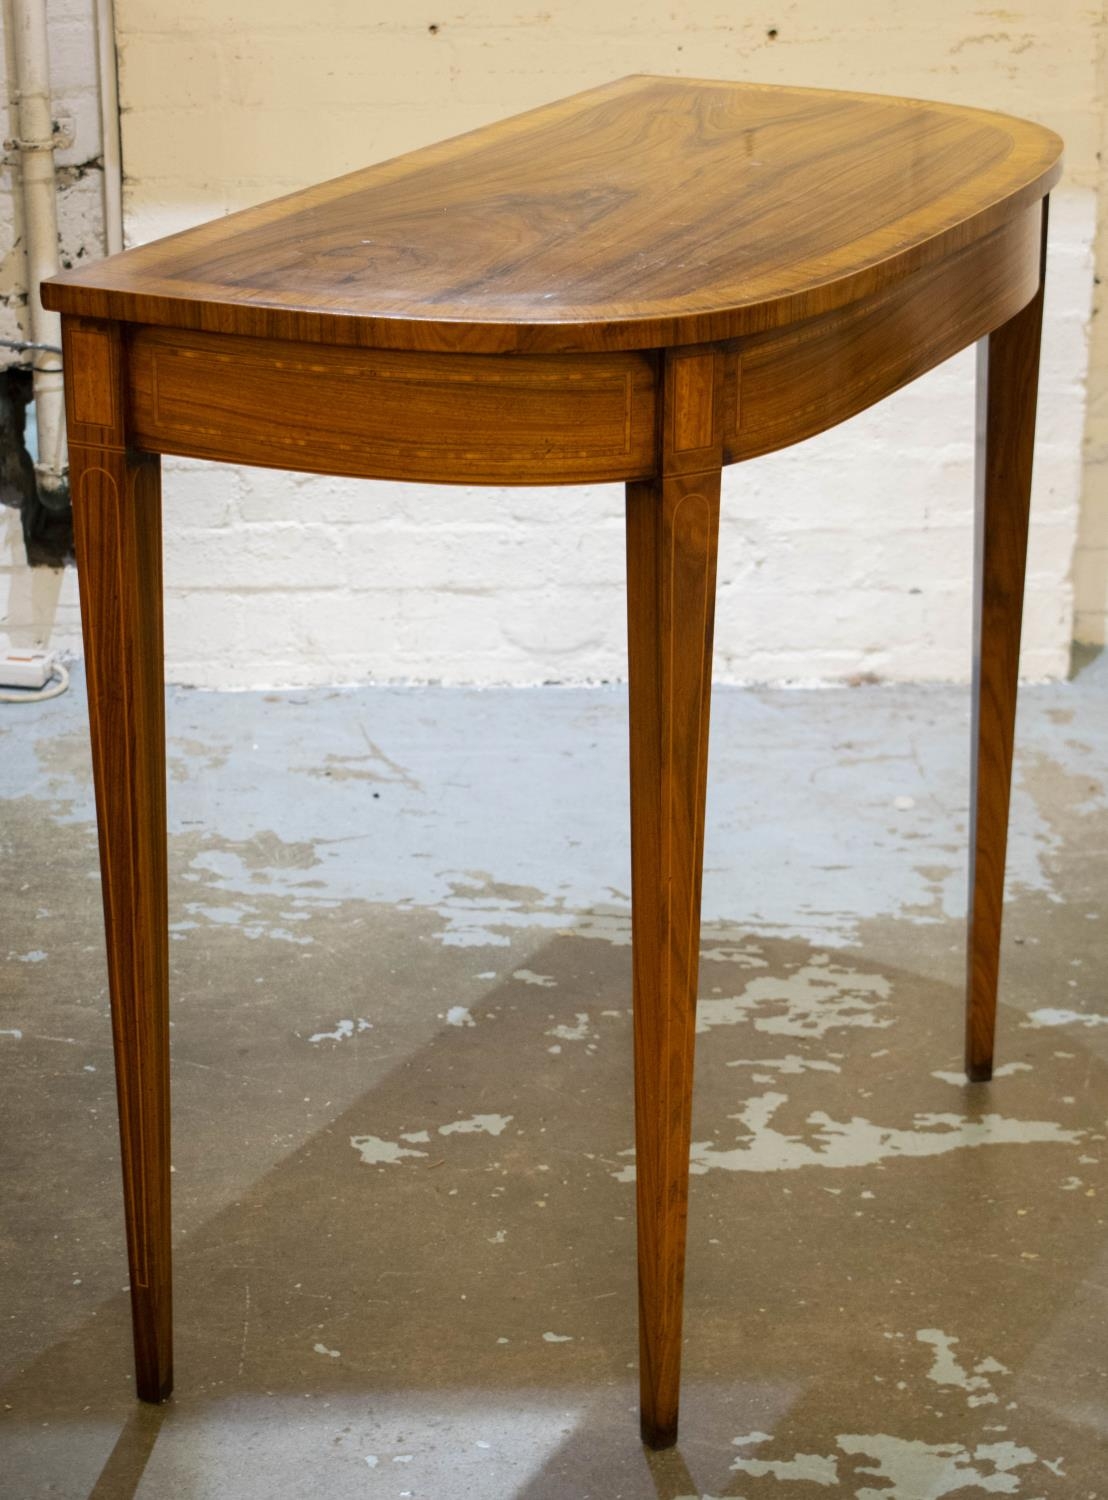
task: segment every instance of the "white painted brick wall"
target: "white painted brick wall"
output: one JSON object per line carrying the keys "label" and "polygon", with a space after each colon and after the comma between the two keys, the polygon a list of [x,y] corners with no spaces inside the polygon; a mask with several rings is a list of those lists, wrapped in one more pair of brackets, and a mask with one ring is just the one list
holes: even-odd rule
{"label": "white painted brick wall", "polygon": [[1094,298],[1091,330],[1084,461],[1084,486],[1074,568],[1075,614],[1074,631],[1077,641],[1103,647],[1108,641],[1108,307],[1104,301],[1108,279],[1108,52],[1108,38],[1103,37],[1098,59],[1101,130],[1098,182],[1099,222],[1096,253],[1097,288]]}
{"label": "white painted brick wall", "polygon": [[[102,203],[99,165],[100,127],[92,0],[51,0],[48,10],[51,69],[56,115],[64,115],[76,131],[73,145],[58,154],[60,185],[58,212],[61,252],[67,260],[102,254]],[[26,334],[24,316],[26,283],[22,237],[22,212],[18,161],[0,151],[0,337],[17,338]],[[13,57],[9,36],[10,12],[7,4],[0,11],[0,70],[4,79],[4,106],[0,116],[4,139],[18,134]],[[0,365],[7,364],[12,356],[0,350]]]}
{"label": "white painted brick wall", "polygon": [[[955,1],[787,0],[758,8],[655,0],[575,0],[546,7],[490,0],[440,11],[397,0],[190,0],[117,0],[128,230],[132,242],[150,238],[632,71],[653,71],[898,92],[994,107],[1044,121],[1067,137],[1068,177],[1053,197],[1047,325],[1022,671],[1031,678],[1065,674],[1069,657],[1100,128],[1097,67],[1103,8],[1066,0],[992,8]],[[359,483],[168,461],[166,468],[167,675],[173,680],[224,686],[402,679],[492,682],[579,681],[625,675],[622,495],[615,487],[522,491]],[[969,352],[835,433],[726,472],[717,633],[716,674],[728,680],[836,680],[866,671],[892,679],[964,679],[969,671],[973,370]]]}
{"label": "white painted brick wall", "polygon": [[[48,17],[51,72],[56,117],[64,116],[76,130],[72,146],[58,153],[59,182],[58,205],[60,252],[64,264],[104,254],[100,124],[93,0],[49,0]],[[21,645],[51,645],[61,651],[76,652],[80,644],[80,625],[76,581],[73,570],[27,569],[18,513],[0,505],[0,632]],[[0,161],[0,338],[26,338],[26,274],[18,161]],[[0,111],[3,139],[18,135],[9,6],[0,9],[0,70],[5,81],[4,108]],[[21,358],[15,352],[0,349],[0,368]]]}

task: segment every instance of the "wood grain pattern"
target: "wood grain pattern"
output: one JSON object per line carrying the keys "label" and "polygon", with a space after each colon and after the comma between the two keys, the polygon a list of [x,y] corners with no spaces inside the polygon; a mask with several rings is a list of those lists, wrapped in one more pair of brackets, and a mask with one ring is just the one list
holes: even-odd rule
{"label": "wood grain pattern", "polygon": [[[659,475],[653,482],[627,486],[627,521],[636,1152],[638,1231],[641,1413],[643,1440],[653,1448],[666,1447],[677,1438],[693,1060],[699,953],[700,904],[722,444],[721,401],[723,362],[720,351],[708,350],[667,359]],[[675,454],[668,435],[697,432],[701,471],[686,468],[688,448]],[[704,432],[704,409],[716,414]]]}
{"label": "wood grain pattern", "polygon": [[[1039,290],[1031,303],[978,346],[977,519],[967,979],[965,1072],[972,1081],[985,1081],[992,1077],[1021,629],[1030,504],[1044,284],[1041,273]],[[1041,272],[1045,272],[1047,203],[1043,203]]]}
{"label": "wood grain pattern", "polygon": [[122,414],[118,406],[120,387],[118,364],[118,338],[108,334],[102,325],[85,326],[71,322],[68,338],[68,355],[73,374],[70,402],[74,422],[81,428],[97,428],[109,433],[117,433],[121,430]]}
{"label": "wood grain pattern", "polygon": [[62,323],[66,372],[79,364],[80,378],[67,377],[70,430],[70,474],[86,668],[117,1087],[138,1396],[147,1401],[162,1401],[172,1390],[168,1010],[168,939],[159,459],[126,451],[122,426],[99,428],[97,442],[82,441],[89,427],[80,417],[123,411],[119,327],[73,326],[68,318]]}
{"label": "wood grain pattern", "polygon": [[739,342],[735,347],[734,393],[726,413],[725,462],[754,457],[808,438],[861,412],[1007,321],[1036,294],[1040,278],[1040,206],[1035,204],[975,244],[896,287],[829,314]]}
{"label": "wood grain pattern", "polygon": [[869,95],[679,78],[632,77],[65,274],[44,284],[43,303],[64,312],[247,336],[392,348],[479,352],[568,352],[658,347],[729,339],[819,315],[884,290],[980,238],[1044,195],[1060,171],[1061,143],[1053,133],[1021,120],[957,106]]}
{"label": "wood grain pattern", "polygon": [[374,478],[499,484],[570,483],[627,479],[652,473],[655,459],[655,357],[634,352],[585,356],[457,356],[337,348],[139,328],[129,339],[130,400],[129,425],[134,443],[155,451],[243,463]]}

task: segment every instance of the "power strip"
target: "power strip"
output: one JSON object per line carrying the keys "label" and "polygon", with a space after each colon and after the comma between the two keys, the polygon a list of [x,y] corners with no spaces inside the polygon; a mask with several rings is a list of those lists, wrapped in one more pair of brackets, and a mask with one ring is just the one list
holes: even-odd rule
{"label": "power strip", "polygon": [[24,650],[9,647],[0,649],[0,687],[12,687],[34,690],[43,688],[54,674],[55,660],[53,653],[46,651]]}

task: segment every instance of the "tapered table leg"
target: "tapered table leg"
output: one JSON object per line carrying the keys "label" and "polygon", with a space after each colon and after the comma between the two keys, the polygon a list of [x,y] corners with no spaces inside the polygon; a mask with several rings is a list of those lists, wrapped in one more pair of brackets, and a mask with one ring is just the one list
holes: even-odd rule
{"label": "tapered table leg", "polygon": [[719,410],[723,374],[718,356],[710,352],[667,356],[659,479],[627,486],[634,1018],[641,1410],[643,1440],[654,1449],[672,1445],[677,1436],[693,1058],[720,476]]}
{"label": "tapered table leg", "polygon": [[[1038,380],[1043,284],[1041,272],[1039,293],[1024,309],[978,344],[977,511],[975,617],[965,1072],[972,1081],[985,1081],[992,1077],[1005,867]],[[1043,202],[1044,263],[1047,207]]]}
{"label": "tapered table leg", "polygon": [[117,327],[66,320],[65,341],[71,486],[86,666],[117,1086],[138,1396],[155,1403],[172,1389],[171,1317],[167,894],[160,498],[160,460],[125,450],[121,353]]}

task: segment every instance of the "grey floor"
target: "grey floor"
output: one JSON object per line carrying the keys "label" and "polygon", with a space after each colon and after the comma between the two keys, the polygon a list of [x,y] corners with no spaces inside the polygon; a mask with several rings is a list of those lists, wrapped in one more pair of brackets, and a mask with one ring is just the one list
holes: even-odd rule
{"label": "grey floor", "polygon": [[997,1080],[971,1089],[960,1076],[969,702],[964,690],[878,687],[812,692],[718,690],[714,706],[681,1441],[670,1455],[648,1456],[637,1442],[625,698],[620,690],[355,690],[223,695],[169,693],[177,1394],[160,1410],[133,1402],[106,988],[83,682],[55,703],[0,709],[0,1131],[3,1215],[0,1224],[0,1496],[7,1497],[519,1497],[927,1500],[956,1493],[1087,1500],[1108,1495],[1108,1236],[1105,1232],[1108,1028],[1108,671],[1102,656],[1068,682],[1021,696]]}

